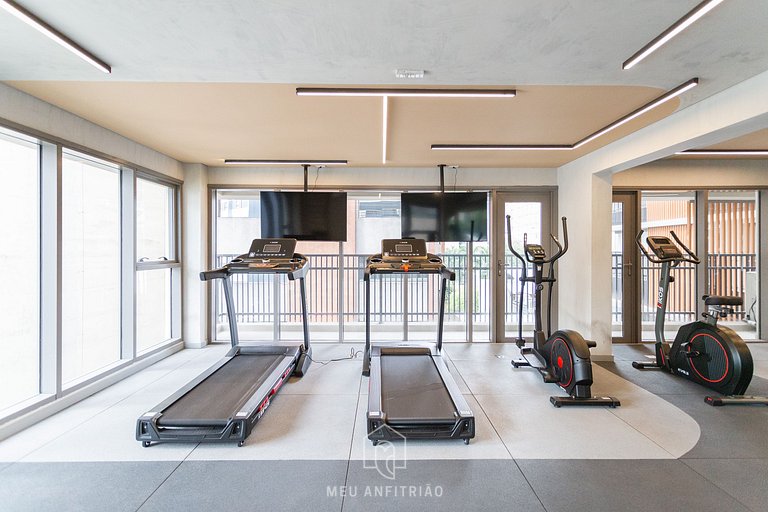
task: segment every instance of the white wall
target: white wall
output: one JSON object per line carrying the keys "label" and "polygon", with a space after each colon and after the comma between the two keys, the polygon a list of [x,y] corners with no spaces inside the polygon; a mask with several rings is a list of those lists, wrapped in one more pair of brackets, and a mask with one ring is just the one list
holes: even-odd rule
{"label": "white wall", "polygon": [[709,160],[676,158],[662,160],[617,173],[613,175],[613,187],[642,188],[675,187],[705,188],[716,187],[728,188],[749,187],[768,187],[768,159],[715,159]]}
{"label": "white wall", "polygon": [[174,159],[57,107],[0,82],[0,121],[4,119],[41,132],[155,171],[177,179],[183,179],[182,164]]}
{"label": "white wall", "polygon": [[[310,190],[315,186],[322,187],[381,188],[392,187],[393,189],[430,187],[435,189],[439,187],[439,170],[435,168],[361,168],[341,166],[321,168],[318,176],[314,167],[309,170],[308,185]],[[557,184],[557,174],[555,169],[545,168],[518,169],[478,168],[459,168],[455,173],[453,169],[445,168],[445,188],[449,191],[455,186],[460,189],[470,187],[478,188],[530,186],[553,186]],[[299,165],[291,167],[212,167],[208,170],[209,183],[219,185],[257,185],[267,187],[301,187],[303,183],[303,169]]]}
{"label": "white wall", "polygon": [[198,348],[206,345],[209,340],[207,326],[208,283],[202,282],[199,277],[199,272],[210,269],[208,245],[208,168],[201,164],[184,164],[184,173],[185,179],[182,189],[183,275],[183,337],[186,348]]}

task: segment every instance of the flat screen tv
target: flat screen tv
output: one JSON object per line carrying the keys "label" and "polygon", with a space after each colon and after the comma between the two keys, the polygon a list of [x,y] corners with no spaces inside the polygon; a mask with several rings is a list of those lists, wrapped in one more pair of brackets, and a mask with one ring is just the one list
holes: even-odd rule
{"label": "flat screen tv", "polygon": [[434,242],[446,242],[487,241],[487,192],[459,192],[457,193],[402,193],[401,198],[401,236],[419,238]]}
{"label": "flat screen tv", "polygon": [[261,211],[261,238],[294,238],[298,240],[327,241],[347,241],[347,194],[343,192],[266,192],[262,191],[260,195]]}

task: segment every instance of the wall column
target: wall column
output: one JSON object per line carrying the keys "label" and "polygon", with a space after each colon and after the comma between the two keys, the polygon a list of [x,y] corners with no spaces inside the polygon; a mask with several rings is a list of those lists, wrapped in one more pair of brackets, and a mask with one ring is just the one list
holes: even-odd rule
{"label": "wall column", "polygon": [[202,282],[199,277],[200,272],[208,269],[208,168],[201,164],[183,164],[184,180],[182,191],[183,276],[183,336],[185,348],[201,348],[209,342],[207,325],[208,313],[208,295],[206,283]]}
{"label": "wall column", "polygon": [[[612,360],[611,335],[611,219],[612,189],[610,173],[593,174],[590,170],[565,170],[561,168],[558,172],[558,215],[568,217],[569,247],[568,253],[558,262],[558,281],[559,293],[558,326],[562,328],[576,330],[586,339],[596,341],[597,347],[592,350],[592,359],[597,360]],[[558,238],[563,239],[560,226]]]}

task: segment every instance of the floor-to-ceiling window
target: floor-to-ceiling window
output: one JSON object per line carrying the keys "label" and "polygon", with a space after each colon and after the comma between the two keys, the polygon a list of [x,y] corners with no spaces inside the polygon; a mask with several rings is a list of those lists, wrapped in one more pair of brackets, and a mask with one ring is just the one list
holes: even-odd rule
{"label": "floor-to-ceiling window", "polygon": [[106,382],[102,378],[179,343],[181,325],[179,235],[177,227],[179,182],[145,170],[112,163],[106,156],[90,154],[85,148],[70,149],[64,142],[47,140],[43,133],[35,137],[0,127],[0,174],[5,185],[0,190],[0,262],[5,270],[4,292],[0,298],[0,420],[17,417],[60,398],[80,392],[84,386]]}
{"label": "floor-to-ceiling window", "polygon": [[708,206],[707,219],[707,292],[711,295],[728,295],[741,297],[744,302],[743,307],[733,309],[735,313],[720,321],[737,331],[741,337],[753,339],[757,337],[758,327],[759,287],[757,261],[758,221],[757,208],[759,191],[709,191],[707,201]]}
{"label": "floor-to-ceiling window", "polygon": [[[309,256],[311,269],[307,278],[307,293],[313,341],[364,341],[365,287],[362,277],[367,256],[381,251],[381,239],[399,238],[401,233],[400,192],[369,192],[355,191],[347,193],[347,240],[343,242],[298,242],[297,251]],[[488,242],[446,242],[429,244],[428,250],[443,256],[446,265],[457,273],[456,281],[450,282],[447,289],[445,339],[466,341],[470,324],[473,341],[490,341],[490,287]],[[372,331],[372,338],[387,340],[434,340],[439,301],[438,282],[435,276],[376,276],[371,283],[371,320],[376,327]],[[301,333],[297,291],[282,276],[254,275],[233,276],[235,303],[241,338],[245,340],[300,339]],[[259,190],[221,190],[216,191],[214,210],[215,262],[221,266],[234,256],[246,252],[252,239],[261,236]],[[215,338],[222,340],[229,339],[221,289],[215,287]],[[467,269],[471,269],[472,283],[468,288]],[[471,248],[474,256],[470,264],[468,253]]]}
{"label": "floor-to-ceiling window", "polygon": [[40,334],[39,330],[40,278],[39,152],[41,147],[37,141],[18,133],[0,129],[0,200],[0,266],[3,270],[3,291],[0,295],[0,412],[40,393]]}
{"label": "floor-to-ceiling window", "polygon": [[65,387],[87,375],[118,361],[121,357],[120,292],[121,235],[120,220],[120,168],[112,164],[66,150],[63,155],[62,186],[62,380]]}

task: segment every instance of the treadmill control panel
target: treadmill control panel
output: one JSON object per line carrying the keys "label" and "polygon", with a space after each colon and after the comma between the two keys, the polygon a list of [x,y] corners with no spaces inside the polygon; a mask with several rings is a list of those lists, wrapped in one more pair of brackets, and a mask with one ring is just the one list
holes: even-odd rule
{"label": "treadmill control panel", "polygon": [[445,269],[441,257],[427,252],[425,239],[383,239],[382,244],[382,252],[369,257],[367,261],[367,268],[369,272],[380,272],[397,273],[404,272],[427,273],[440,273]]}
{"label": "treadmill control panel", "polygon": [[656,256],[662,259],[677,259],[683,257],[681,250],[669,238],[662,236],[648,236],[647,241],[648,245]]}
{"label": "treadmill control panel", "polygon": [[200,274],[202,280],[207,280],[219,278],[223,278],[232,273],[283,273],[288,274],[289,279],[303,278],[309,267],[307,257],[294,252],[297,243],[295,239],[285,239],[271,238],[269,239],[254,239],[251,244],[249,252],[238,256],[234,258],[222,268],[204,272]]}
{"label": "treadmill control panel", "polygon": [[272,259],[276,258],[285,259],[291,259],[294,253],[296,245],[296,239],[276,239],[254,239],[251,244],[248,254],[248,258],[261,258]]}
{"label": "treadmill control panel", "polygon": [[387,261],[402,261],[403,259],[414,260],[424,260],[428,259],[428,255],[425,240],[421,239],[384,239],[382,242],[382,260]]}

